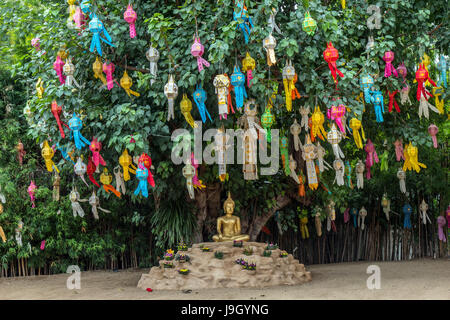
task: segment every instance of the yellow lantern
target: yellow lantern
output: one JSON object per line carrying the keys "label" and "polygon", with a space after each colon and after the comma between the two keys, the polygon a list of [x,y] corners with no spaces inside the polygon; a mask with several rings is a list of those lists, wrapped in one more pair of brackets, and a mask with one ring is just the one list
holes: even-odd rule
{"label": "yellow lantern", "polygon": [[95,61],[92,66],[94,72],[94,76],[96,79],[100,79],[104,85],[107,85],[107,81],[103,73],[103,65],[99,57],[97,56]]}
{"label": "yellow lantern", "polygon": [[49,172],[53,172],[53,167],[59,174],[59,170],[58,169],[52,160],[52,159],[54,155],[54,151],[49,145],[47,140],[45,140],[43,146],[41,153],[45,161],[46,167]]}
{"label": "yellow lantern", "polygon": [[181,112],[185,118],[185,119],[189,125],[193,128],[197,128],[197,124],[195,123],[193,118],[191,114],[192,107],[192,103],[185,93],[184,92],[183,96],[180,106]]}
{"label": "yellow lantern", "polygon": [[126,149],[125,149],[119,158],[119,164],[122,166],[123,170],[123,175],[124,181],[126,181],[130,180],[130,177],[129,172],[136,174],[136,166],[133,165],[132,161],[132,157],[128,154],[128,150]]}
{"label": "yellow lantern", "polygon": [[137,97],[141,96],[140,95],[139,93],[132,90],[131,89],[132,84],[132,80],[127,73],[127,71],[124,71],[124,73],[121,79],[120,80],[120,84],[126,92],[130,98],[132,94],[133,95]]}

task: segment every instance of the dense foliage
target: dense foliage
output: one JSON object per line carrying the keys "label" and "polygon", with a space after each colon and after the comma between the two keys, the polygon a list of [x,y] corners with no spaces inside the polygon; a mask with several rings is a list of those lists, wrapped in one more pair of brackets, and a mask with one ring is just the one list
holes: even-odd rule
{"label": "dense foliage", "polygon": [[[118,267],[117,260],[133,261],[128,266],[149,265],[165,247],[180,241],[207,240],[215,233],[214,219],[220,214],[226,190],[231,192],[236,202],[236,211],[243,221],[243,230],[255,237],[274,214],[285,229],[296,228],[299,210],[305,210],[312,215],[316,204],[323,208],[330,197],[336,201],[338,214],[348,207],[365,208],[385,223],[379,208],[382,194],[387,192],[392,201],[391,207],[399,213],[404,202],[410,202],[417,214],[417,205],[423,198],[429,203],[431,215],[438,216],[448,205],[448,144],[449,126],[446,115],[431,114],[429,120],[417,116],[416,86],[413,82],[416,67],[425,53],[431,57],[430,76],[437,81],[436,56],[448,55],[449,41],[447,1],[384,1],[377,4],[381,7],[381,30],[367,29],[367,7],[376,1],[347,1],[347,8],[342,10],[340,1],[245,1],[254,24],[248,45],[232,19],[234,6],[231,0],[207,1],[131,1],[137,14],[137,38],[130,39],[127,25],[122,16],[129,1],[93,0],[93,8],[113,38],[114,48],[102,44],[104,58],[116,64],[114,76],[118,81],[126,68],[134,83],[132,89],[140,93],[140,97],[130,97],[117,85],[110,91],[101,88],[101,81],[95,78],[91,67],[97,56],[88,51],[92,35],[88,30],[81,32],[67,27],[68,5],[59,1],[7,1],[0,4],[2,80],[0,182],[7,199],[0,221],[10,241],[0,245],[0,256],[4,264],[17,258],[28,258],[34,267],[50,264],[62,272],[68,264],[77,263],[85,267]],[[184,92],[191,98],[197,84],[202,84],[208,95],[206,105],[214,120],[203,125],[203,129],[221,127],[236,128],[239,112],[220,122],[217,112],[217,100],[212,83],[215,75],[222,73],[232,74],[235,63],[241,64],[247,50],[256,59],[253,86],[246,91],[256,100],[261,114],[274,87],[279,85],[274,111],[276,121],[273,128],[280,128],[287,136],[294,117],[300,121],[299,106],[319,104],[324,111],[337,99],[349,107],[362,122],[366,135],[374,142],[378,155],[389,150],[389,169],[381,173],[379,164],[372,169],[374,176],[362,190],[333,186],[334,170],[327,171],[320,178],[331,190],[307,190],[304,198],[297,196],[297,187],[281,169],[276,175],[262,177],[255,181],[243,181],[241,165],[228,165],[229,180],[219,183],[217,166],[200,165],[200,178],[208,186],[206,190],[196,192],[196,201],[189,201],[180,165],[171,163],[171,132],[177,128],[190,128],[179,111],[179,102]],[[61,139],[50,106],[53,99],[65,107],[67,121],[73,112],[81,113],[83,121],[83,135],[90,140],[95,136],[103,143],[102,153],[110,172],[118,165],[118,158],[126,147],[133,156],[149,152],[153,161],[156,185],[148,199],[131,195],[137,184],[135,179],[127,183],[127,194],[119,199],[98,189],[101,205],[113,213],[101,213],[98,221],[93,219],[88,205],[82,205],[87,214],[83,219],[73,217],[68,195],[74,183],[84,199],[92,193],[73,173],[73,164],[63,161],[57,151],[54,159],[61,171],[61,202],[51,202],[52,175],[46,172],[39,145],[46,139],[72,149],[74,145],[70,138]],[[407,68],[412,106],[400,106],[402,113],[384,113],[384,123],[376,123],[373,105],[364,105],[354,98],[360,93],[359,76],[366,72],[374,76],[376,85],[383,93],[401,88],[401,78],[383,78],[384,62],[381,57],[388,49],[395,52],[395,67],[403,60]],[[393,143],[398,137],[419,147],[419,160],[428,166],[421,173],[407,172],[408,196],[400,193],[396,173],[400,164],[396,162]],[[61,45],[65,45],[75,67],[75,78],[83,86],[80,91],[60,85],[52,66]],[[294,112],[286,112],[281,69],[288,58],[292,60],[299,76],[297,86],[302,98],[293,101]],[[275,33],[277,66],[268,68],[262,42],[270,30],[267,23],[272,7],[279,8],[275,19],[283,34]],[[339,50],[338,66],[345,75],[336,91],[327,65],[321,56],[328,40]],[[167,100],[162,91],[169,73],[173,73],[179,89],[175,120],[167,122]],[[196,27],[211,67],[199,73],[190,49]],[[151,87],[148,61],[144,55],[151,42],[161,53],[157,80]],[[351,136],[340,144],[353,169],[358,159],[365,159],[365,151],[356,148]],[[301,30],[306,7],[319,25],[312,37]],[[20,218],[24,223],[24,246],[19,249],[13,240],[14,230]],[[26,190],[32,178],[38,186],[37,207],[32,210]],[[431,122],[439,127],[439,149],[434,149],[427,128]],[[15,146],[20,138],[27,152],[22,168],[17,163]],[[41,77],[46,91],[41,100],[35,93],[35,82]],[[30,41],[38,35],[44,56],[31,47]],[[24,106],[29,106],[33,116],[28,123],[23,115]],[[366,46],[369,34],[374,37],[375,46],[367,53]],[[333,157],[330,145],[324,141],[329,163]],[[38,250],[41,240],[47,240],[45,251]],[[87,159],[88,149],[74,153]],[[200,120],[195,104],[192,112],[194,119]],[[389,100],[385,95],[385,110]]]}

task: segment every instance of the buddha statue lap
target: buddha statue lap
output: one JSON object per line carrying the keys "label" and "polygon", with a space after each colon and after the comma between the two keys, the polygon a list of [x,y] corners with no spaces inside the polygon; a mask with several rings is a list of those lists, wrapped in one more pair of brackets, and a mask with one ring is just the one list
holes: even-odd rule
{"label": "buddha statue lap", "polygon": [[231,197],[230,193],[228,193],[228,197],[223,206],[225,214],[217,219],[217,230],[218,234],[213,236],[213,240],[216,242],[233,241],[249,241],[249,235],[241,234],[241,229],[240,218],[233,215],[235,204]]}

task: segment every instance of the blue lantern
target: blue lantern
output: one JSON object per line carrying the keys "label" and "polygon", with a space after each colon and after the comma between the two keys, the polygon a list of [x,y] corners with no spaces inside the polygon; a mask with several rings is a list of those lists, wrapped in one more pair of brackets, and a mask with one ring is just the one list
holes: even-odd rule
{"label": "blue lantern", "polygon": [[234,68],[233,74],[231,76],[231,84],[232,84],[234,88],[235,94],[236,107],[239,109],[243,107],[244,103],[244,97],[247,98],[247,95],[244,84],[245,84],[245,75],[241,72],[240,68],[236,65]]}
{"label": "blue lantern", "polygon": [[82,122],[80,118],[76,116],[75,112],[72,117],[69,121],[68,123],[69,127],[72,131],[76,148],[80,150],[86,146],[91,144],[91,142],[84,137],[81,133],[82,126]]}
{"label": "blue lantern", "polygon": [[371,97],[370,98],[370,102],[374,104],[376,119],[376,121],[380,123],[384,121],[383,117],[384,109],[384,104],[382,92],[381,92],[377,90],[372,91],[371,89],[370,93]]}
{"label": "blue lantern", "polygon": [[374,83],[374,79],[369,75],[364,75],[366,76],[361,76],[360,81],[361,90],[364,92],[364,98],[366,103],[370,103],[371,102],[370,91]]}
{"label": "blue lantern", "polygon": [[247,9],[244,4],[244,0],[239,0],[241,1],[236,1],[236,6],[233,13],[233,18],[238,24],[237,29],[242,31],[244,35],[246,45],[248,43],[251,30],[254,26],[253,25],[252,20],[248,13]]}
{"label": "blue lantern", "polygon": [[[90,51],[93,53],[95,49],[96,49],[99,55],[102,56],[102,54],[101,41],[102,41],[114,47],[113,43],[112,45],[112,40],[100,19],[93,12],[91,21],[89,23],[89,29],[92,33],[93,36],[90,47]],[[101,37],[102,32],[105,37],[105,38]]]}
{"label": "blue lantern", "polygon": [[207,96],[205,90],[203,90],[201,85],[197,85],[197,87],[193,94],[193,98],[198,108],[202,120],[204,124],[206,120],[206,114],[207,114],[211,122],[212,122],[211,116],[206,108],[205,101],[206,103]]}

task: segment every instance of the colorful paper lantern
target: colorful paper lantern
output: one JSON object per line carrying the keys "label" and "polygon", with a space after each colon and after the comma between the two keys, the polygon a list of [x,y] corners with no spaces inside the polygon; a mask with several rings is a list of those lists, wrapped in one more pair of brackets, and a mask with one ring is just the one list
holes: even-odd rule
{"label": "colorful paper lantern", "polygon": [[338,60],[339,56],[338,50],[334,48],[332,42],[328,42],[326,50],[323,53],[324,60],[327,62],[332,75],[333,80],[335,83],[337,89],[338,80],[337,79],[337,75],[342,78],[344,77],[343,73],[337,69],[336,61]]}
{"label": "colorful paper lantern", "polygon": [[128,4],[127,9],[124,13],[124,20],[129,24],[129,28],[130,38],[134,38],[136,37],[136,33],[135,22],[137,18],[137,14],[136,13],[133,9],[131,4]]}
{"label": "colorful paper lantern", "polygon": [[255,61],[250,55],[248,51],[246,54],[246,56],[242,61],[242,70],[247,73],[247,77],[246,75],[247,80],[247,84],[248,88],[250,88],[252,84],[253,75],[252,72],[255,68]]}
{"label": "colorful paper lantern", "polygon": [[204,52],[204,47],[201,43],[199,37],[195,37],[194,42],[191,47],[191,54],[195,57],[197,58],[197,64],[199,73],[203,70],[203,66],[208,67],[210,66],[210,63],[202,57],[202,56]]}
{"label": "colorful paper lantern", "polygon": [[317,27],[317,23],[310,15],[309,11],[306,11],[305,14],[304,19],[302,23],[302,27],[305,32],[309,35],[311,36],[314,34]]}

